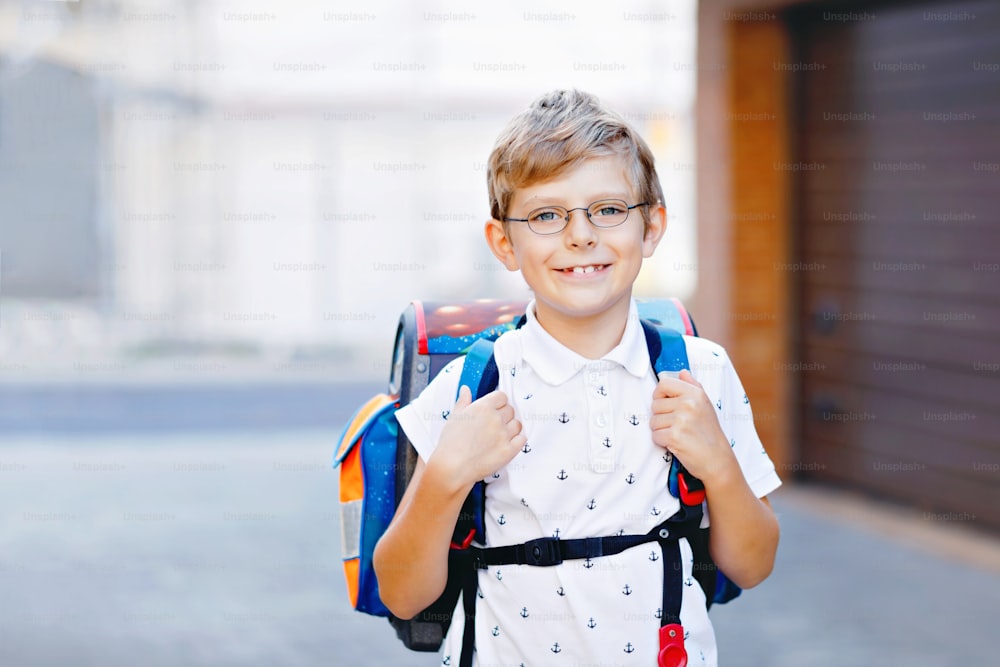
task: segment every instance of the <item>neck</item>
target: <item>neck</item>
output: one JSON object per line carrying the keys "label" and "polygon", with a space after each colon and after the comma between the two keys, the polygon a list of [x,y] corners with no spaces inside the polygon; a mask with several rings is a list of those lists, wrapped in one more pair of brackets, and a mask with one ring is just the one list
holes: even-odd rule
{"label": "neck", "polygon": [[582,316],[569,314],[547,308],[536,302],[535,313],[536,319],[545,331],[567,348],[588,359],[600,359],[620,343],[626,327],[630,304],[630,298],[626,298],[611,308],[595,314]]}

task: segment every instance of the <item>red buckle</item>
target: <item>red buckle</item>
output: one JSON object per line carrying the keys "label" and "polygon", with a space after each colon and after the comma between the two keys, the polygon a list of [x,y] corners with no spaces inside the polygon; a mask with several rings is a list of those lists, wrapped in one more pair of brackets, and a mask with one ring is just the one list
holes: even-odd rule
{"label": "red buckle", "polygon": [[660,650],[658,656],[658,667],[687,667],[688,659],[684,643],[684,630],[680,624],[669,624],[659,628],[659,638]]}
{"label": "red buckle", "polygon": [[678,488],[681,502],[688,506],[700,505],[704,501],[706,496],[704,488],[689,489],[686,476],[682,472],[678,476]]}
{"label": "red buckle", "polygon": [[462,550],[468,549],[472,542],[474,538],[476,531],[474,527],[460,544],[453,541],[451,543],[451,549]]}

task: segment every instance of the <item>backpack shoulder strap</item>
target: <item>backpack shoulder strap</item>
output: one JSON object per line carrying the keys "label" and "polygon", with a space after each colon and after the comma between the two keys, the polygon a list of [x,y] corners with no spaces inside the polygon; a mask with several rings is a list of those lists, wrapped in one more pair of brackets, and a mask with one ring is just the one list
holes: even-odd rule
{"label": "backpack shoulder strap", "polygon": [[493,352],[494,342],[485,338],[479,338],[467,350],[456,395],[459,389],[464,385],[469,387],[472,394],[472,399],[476,400],[494,390],[498,385],[499,375]]}
{"label": "backpack shoulder strap", "polygon": [[[681,370],[691,370],[683,336],[679,331],[659,325],[645,319],[641,321],[652,366],[657,376],[665,372],[677,378]],[[687,506],[700,506],[705,497],[704,486],[699,480],[688,473],[678,458],[672,457],[669,478],[669,489],[671,494]]]}
{"label": "backpack shoulder strap", "polygon": [[641,320],[652,367],[657,375],[662,372],[667,372],[675,376],[682,370],[690,368],[685,344],[682,333],[674,329],[657,324],[650,320]]}

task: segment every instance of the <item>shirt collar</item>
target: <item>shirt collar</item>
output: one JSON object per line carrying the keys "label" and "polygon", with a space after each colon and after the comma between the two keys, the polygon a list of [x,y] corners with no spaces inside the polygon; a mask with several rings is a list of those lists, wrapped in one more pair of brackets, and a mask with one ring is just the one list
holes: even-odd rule
{"label": "shirt collar", "polygon": [[[576,373],[595,362],[584,357],[566,347],[550,335],[537,321],[535,314],[535,301],[531,300],[526,309],[526,322],[519,331],[522,338],[522,353],[524,361],[548,384],[558,386],[572,378]],[[650,371],[651,364],[635,301],[631,300],[626,326],[620,343],[600,359],[618,365],[635,377],[642,378]]]}

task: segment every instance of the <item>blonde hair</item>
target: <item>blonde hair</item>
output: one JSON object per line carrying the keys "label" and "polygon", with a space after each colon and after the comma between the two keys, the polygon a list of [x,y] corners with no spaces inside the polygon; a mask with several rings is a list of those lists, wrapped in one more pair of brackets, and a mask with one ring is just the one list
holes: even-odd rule
{"label": "blonde hair", "polygon": [[[639,202],[660,205],[663,197],[652,154],[647,144],[619,115],[602,106],[598,98],[591,94],[574,89],[552,91],[536,99],[529,108],[514,117],[498,138],[488,161],[487,178],[491,214],[494,219],[502,221],[509,216],[509,206],[515,190],[556,177],[565,170],[588,158],[618,154],[625,159],[626,169]],[[648,221],[646,208],[641,206],[644,221]]]}

